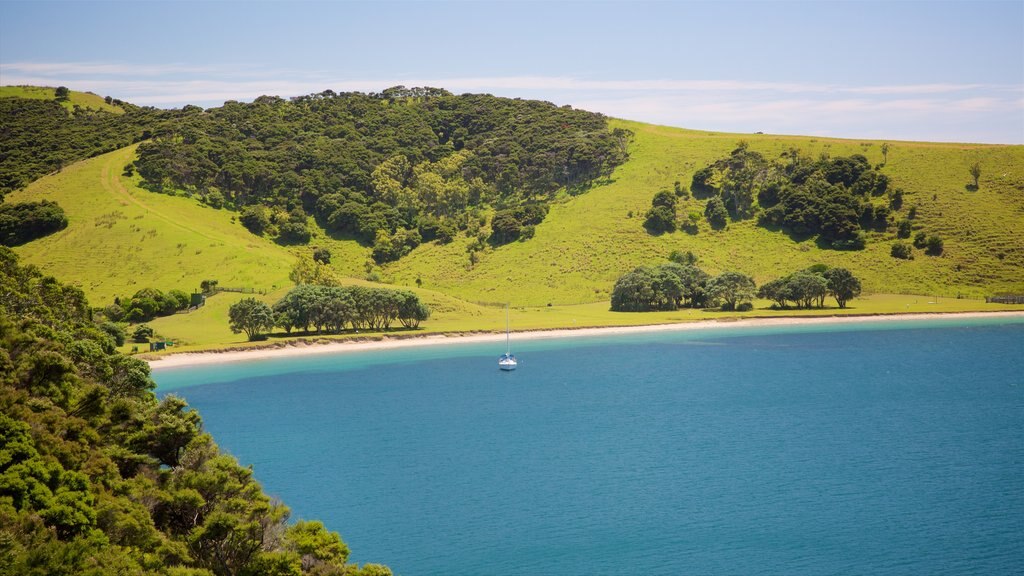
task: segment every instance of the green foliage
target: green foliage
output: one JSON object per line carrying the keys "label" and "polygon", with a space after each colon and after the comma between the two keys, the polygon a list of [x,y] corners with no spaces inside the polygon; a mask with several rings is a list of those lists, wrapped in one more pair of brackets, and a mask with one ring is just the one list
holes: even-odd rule
{"label": "green foliage", "polygon": [[727,271],[710,279],[707,285],[708,303],[722,302],[721,307],[724,310],[736,310],[742,305],[751,303],[756,294],[756,286],[752,278],[744,274],[733,271]]}
{"label": "green foliage", "polygon": [[717,196],[712,196],[707,202],[705,206],[704,214],[712,228],[719,229],[723,228],[727,225],[728,212],[721,198]]}
{"label": "green foliage", "polygon": [[0,204],[0,245],[11,246],[17,246],[48,235],[63,229],[67,226],[68,220],[62,208],[54,202],[44,200],[39,202],[32,202],[9,204]]}
{"label": "green foliage", "polygon": [[942,254],[944,250],[944,241],[939,235],[929,235],[926,240],[925,243],[926,254],[934,256],[938,256]]}
{"label": "green foliage", "polygon": [[644,227],[653,234],[658,234],[668,232],[672,232],[676,230],[675,213],[673,209],[662,205],[655,205],[645,215]]}
{"label": "green foliage", "polygon": [[250,341],[260,339],[265,331],[273,330],[274,324],[274,313],[268,305],[253,298],[246,298],[232,305],[229,310],[229,325],[232,331],[236,333],[244,331]]}
{"label": "green foliage", "polygon": [[11,251],[0,247],[0,428],[0,574],[157,574],[179,576],[282,574],[355,574],[372,572],[347,564],[348,548],[340,538],[317,522],[303,522],[287,527],[288,509],[265,496],[250,468],[241,467],[235,459],[220,452],[209,435],[202,433],[200,416],[174,395],[157,401],[145,362],[113,353],[108,332],[94,326],[81,292],[40,275],[34,268],[19,266]]}
{"label": "green foliage", "polygon": [[824,272],[824,276],[827,281],[828,292],[835,298],[840,308],[845,308],[848,301],[860,295],[862,288],[860,280],[856,277],[847,269],[838,267],[829,269]]}
{"label": "green foliage", "polygon": [[2,97],[0,101],[0,116],[3,120],[3,136],[0,140],[0,197],[12,191],[23,187],[41,176],[58,170],[76,161],[121,148],[148,137],[157,126],[176,113],[124,105],[125,114],[117,114],[85,107],[76,108],[76,112],[70,115],[59,101],[34,99],[19,97]]}
{"label": "green foliage", "polygon": [[140,343],[146,343],[153,337],[154,333],[153,329],[146,324],[139,324],[133,332],[132,338],[133,342]]}
{"label": "green foliage", "polygon": [[347,328],[357,331],[361,329],[388,330],[397,319],[406,328],[417,328],[421,322],[429,318],[430,310],[413,292],[357,286],[334,286],[300,285],[290,291],[273,306],[273,324],[289,332],[296,328],[308,333],[313,326],[317,332],[339,333]]}
{"label": "green foliage", "polygon": [[914,258],[913,253],[913,249],[911,245],[906,243],[897,241],[892,244],[890,252],[891,257],[906,260],[911,260]]}
{"label": "green foliage", "polygon": [[640,267],[624,275],[618,279],[612,291],[611,310],[633,312],[659,310],[675,310],[681,307],[702,307],[706,302],[709,276],[694,265],[672,262],[652,267]]}
{"label": "green foliage", "polygon": [[[404,88],[375,94],[325,92],[288,100],[264,96],[249,104],[231,102],[201,114],[184,113],[170,120],[155,139],[140,146],[136,168],[150,189],[200,193],[207,200],[223,195],[226,205],[308,209],[331,232],[350,235],[376,247],[379,262],[401,258],[403,250],[386,249],[377,239],[381,229],[391,236],[401,229],[414,230],[429,217],[445,219],[463,215],[471,207],[494,206],[514,211],[497,222],[506,224],[491,241],[504,244],[520,237],[511,220],[517,220],[520,227],[538,224],[518,211],[526,206],[547,203],[560,187],[578,193],[626,159],[620,137],[608,131],[605,117],[541,102],[505,99],[484,95],[454,96],[442,90]],[[279,224],[278,242],[301,245],[309,241],[308,227],[295,220]],[[255,212],[244,209],[243,224],[256,232],[268,228]]]}
{"label": "green foliage", "polygon": [[693,189],[711,197],[704,213],[715,228],[725,227],[725,218],[715,199],[720,199],[726,212],[735,220],[750,218],[761,209],[758,224],[767,227],[783,228],[798,236],[816,236],[836,249],[862,249],[867,242],[859,227],[884,227],[888,217],[888,207],[883,211],[874,208],[865,198],[886,193],[890,178],[875,171],[864,156],[859,154],[831,159],[825,156],[814,162],[794,150],[783,153],[786,162],[770,162],[761,155],[741,145],[728,156],[696,171],[693,177]]}

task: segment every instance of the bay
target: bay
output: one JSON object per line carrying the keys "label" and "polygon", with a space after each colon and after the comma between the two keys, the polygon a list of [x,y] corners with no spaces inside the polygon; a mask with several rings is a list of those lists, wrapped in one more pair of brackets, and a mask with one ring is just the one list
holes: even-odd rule
{"label": "bay", "polygon": [[383,562],[402,575],[553,573],[933,574],[1014,573],[1024,569],[1024,322],[982,319],[677,332],[523,342],[513,347],[521,362],[515,373],[499,372],[496,344],[452,345],[157,371],[158,392],[182,394],[199,411],[218,444],[254,468],[267,492],[287,502],[296,518],[318,518],[343,535],[357,562]]}

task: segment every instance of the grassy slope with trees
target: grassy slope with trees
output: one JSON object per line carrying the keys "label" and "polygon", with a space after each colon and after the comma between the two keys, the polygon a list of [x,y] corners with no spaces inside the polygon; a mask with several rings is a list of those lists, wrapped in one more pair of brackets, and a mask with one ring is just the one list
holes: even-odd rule
{"label": "grassy slope with trees", "polygon": [[[426,242],[398,261],[381,265],[373,263],[370,246],[329,234],[313,221],[309,247],[284,247],[248,232],[237,221],[237,213],[205,206],[194,199],[150,192],[139,186],[139,175],[125,176],[120,171],[132,158],[132,147],[73,165],[12,194],[7,201],[54,199],[66,207],[70,222],[66,230],[16,249],[27,261],[82,287],[95,302],[109,302],[115,295],[128,296],[143,287],[194,291],[202,280],[216,277],[222,286],[245,286],[283,295],[295,254],[319,245],[332,250],[331,265],[338,274],[360,280],[368,277],[415,289],[434,312],[425,330],[438,331],[501,329],[494,311],[474,303],[508,303],[538,309],[521,312],[519,328],[631,324],[692,319],[701,315],[657,314],[636,318],[606,312],[611,289],[617,277],[637,266],[661,262],[674,250],[694,252],[702,269],[714,274],[730,268],[750,274],[761,284],[790,271],[821,263],[848,268],[863,281],[865,293],[940,294],[946,310],[976,308],[977,302],[947,303],[959,294],[976,298],[999,292],[1024,292],[1024,255],[1019,240],[1024,234],[1024,147],[891,142],[883,172],[904,192],[904,210],[917,205],[916,225],[945,239],[944,255],[930,258],[918,250],[914,260],[896,260],[889,255],[895,231],[869,233],[865,250],[834,251],[756,226],[756,218],[730,223],[725,230],[712,230],[702,218],[696,234],[680,231],[652,236],[641,225],[655,193],[679,181],[688,185],[695,171],[729,154],[740,138],[767,158],[776,158],[794,146],[812,158],[826,151],[834,157],[863,153],[873,164],[882,163],[881,142],[759,135],[716,134],[613,120],[612,126],[634,131],[630,160],[615,170],[610,181],[577,196],[560,193],[530,240],[495,246],[461,233],[451,243]],[[155,320],[157,332],[199,346],[240,343],[243,339],[227,330],[227,309],[240,295],[220,294],[200,312]],[[854,301],[853,312],[930,311],[924,299],[875,296]],[[679,216],[703,211],[703,200],[680,199]],[[969,168],[976,161],[982,168],[979,188],[971,191]]]}

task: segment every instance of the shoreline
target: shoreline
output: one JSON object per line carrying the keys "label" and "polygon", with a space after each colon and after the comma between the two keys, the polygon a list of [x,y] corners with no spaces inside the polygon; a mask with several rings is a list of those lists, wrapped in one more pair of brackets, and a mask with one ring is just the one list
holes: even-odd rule
{"label": "shoreline", "polygon": [[[469,333],[391,337],[386,334],[372,340],[324,341],[302,341],[249,349],[231,349],[171,354],[146,361],[154,372],[159,370],[216,364],[353,352],[359,352],[450,344],[463,344],[497,342],[504,339],[504,335],[499,333],[474,334]],[[965,319],[1011,317],[1024,318],[1024,311],[995,311],[991,312],[969,312],[859,315],[755,318],[730,320],[704,320],[691,322],[632,326],[567,328],[513,332],[517,341],[576,337],[620,335],[676,331],[696,331],[717,328],[735,328],[866,323],[875,322],[949,319],[958,318]]]}

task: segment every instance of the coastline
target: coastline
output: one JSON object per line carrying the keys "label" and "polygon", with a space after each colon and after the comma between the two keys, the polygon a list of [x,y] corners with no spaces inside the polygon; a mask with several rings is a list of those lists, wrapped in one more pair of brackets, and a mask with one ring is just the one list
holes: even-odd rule
{"label": "coastline", "polygon": [[[146,360],[153,371],[193,366],[352,352],[383,350],[450,344],[499,342],[505,339],[504,333],[464,334],[428,334],[417,336],[390,337],[386,334],[372,340],[298,342],[260,348],[178,353]],[[706,320],[690,322],[633,326],[570,328],[513,332],[517,341],[577,337],[634,334],[673,331],[695,331],[726,327],[737,328],[842,324],[943,319],[965,319],[1011,317],[1024,318],[1024,311],[1000,311],[996,312],[932,313],[757,318],[730,320]]]}

